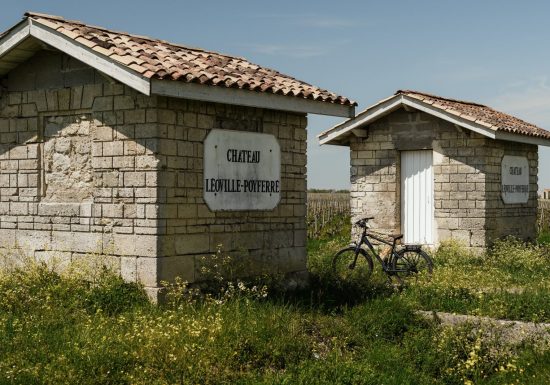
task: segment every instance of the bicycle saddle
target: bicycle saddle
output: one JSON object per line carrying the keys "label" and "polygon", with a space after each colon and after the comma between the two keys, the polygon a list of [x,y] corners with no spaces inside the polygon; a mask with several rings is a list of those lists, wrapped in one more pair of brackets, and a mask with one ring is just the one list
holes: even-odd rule
{"label": "bicycle saddle", "polygon": [[390,235],[390,237],[396,239],[394,240],[398,240],[403,238],[403,234],[394,234]]}

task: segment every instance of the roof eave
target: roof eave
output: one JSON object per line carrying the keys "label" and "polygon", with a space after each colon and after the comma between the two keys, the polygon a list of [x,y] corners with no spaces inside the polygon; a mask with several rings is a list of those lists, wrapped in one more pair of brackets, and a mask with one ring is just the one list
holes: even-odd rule
{"label": "roof eave", "polygon": [[30,25],[30,35],[80,61],[130,87],[146,95],[150,95],[150,79],[147,78],[112,59],[107,56],[100,55],[90,48],[78,43],[67,36],[35,20],[28,18]]}
{"label": "roof eave", "polygon": [[30,22],[27,18],[23,20],[11,28],[0,40],[0,58],[2,57],[18,45],[24,40],[30,36]]}
{"label": "roof eave", "polygon": [[403,103],[403,99],[402,95],[394,95],[394,96],[387,98],[368,108],[353,118],[353,117],[325,131],[318,135],[318,139],[321,145],[327,144],[338,145],[346,145],[350,142],[346,139],[353,133],[353,131],[366,125],[392,112],[401,107]]}
{"label": "roof eave", "polygon": [[318,101],[294,96],[272,94],[240,89],[205,85],[194,83],[188,83],[180,81],[151,79],[151,94],[179,98],[183,98],[217,103],[234,104],[243,106],[301,113],[308,113],[349,118],[355,116],[355,107],[351,105],[345,105],[329,102]]}
{"label": "roof eave", "polygon": [[124,84],[146,95],[152,94],[221,103],[226,103],[245,106],[303,113],[309,113],[349,118],[355,116],[355,106],[286,95],[279,95],[246,90],[205,85],[168,80],[158,80],[145,77],[124,65],[104,55],[99,54],[92,49],[79,43],[49,26],[31,18],[27,17],[8,31],[0,40],[0,62],[5,55],[20,44],[27,38],[32,37],[55,48]]}
{"label": "roof eave", "polygon": [[550,147],[550,138],[546,138],[537,136],[532,136],[501,131],[497,131],[495,139],[500,140],[509,141],[528,144],[543,146]]}
{"label": "roof eave", "polygon": [[349,138],[361,128],[373,122],[403,106],[407,106],[426,113],[493,139],[545,146],[550,146],[550,138],[505,132],[483,122],[477,122],[435,107],[429,104],[424,103],[419,99],[405,95],[397,94],[382,101],[366,109],[355,117],[337,125],[328,130],[321,133],[318,137],[320,144],[343,145],[349,145]]}
{"label": "roof eave", "polygon": [[132,88],[146,95],[150,95],[150,83],[148,79],[119,63],[105,56],[99,55],[91,49],[76,42],[72,39],[41,23],[28,17],[24,20],[15,26],[4,36],[0,40],[0,61],[11,51],[28,38],[32,37],[65,53]]}

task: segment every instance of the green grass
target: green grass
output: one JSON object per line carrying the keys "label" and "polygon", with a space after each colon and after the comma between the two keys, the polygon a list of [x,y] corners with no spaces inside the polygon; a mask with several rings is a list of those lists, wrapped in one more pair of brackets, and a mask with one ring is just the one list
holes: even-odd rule
{"label": "green grass", "polygon": [[542,231],[541,232],[538,237],[537,241],[542,244],[545,244],[550,245],[550,230],[546,229]]}
{"label": "green grass", "polygon": [[517,320],[544,322],[550,322],[550,253],[547,246],[525,244],[513,239],[496,242],[492,249],[482,255],[471,254],[457,244],[449,243],[442,245],[433,257],[437,267],[432,277],[422,277],[417,281],[412,283],[402,294],[418,308],[426,310],[434,310]]}
{"label": "green grass", "polygon": [[363,384],[545,384],[550,382],[550,351],[548,342],[538,340],[511,347],[494,330],[490,338],[469,326],[446,328],[418,316],[415,310],[424,309],[490,315],[515,319],[550,320],[548,255],[543,247],[526,245],[511,240],[500,243],[486,256],[472,255],[456,244],[447,244],[434,254],[436,268],[431,280],[422,277],[401,290],[389,287],[375,264],[378,273],[370,283],[360,282],[344,287],[331,279],[329,263],[332,254],[349,240],[349,226],[341,226],[339,230],[309,242],[311,289],[294,294],[271,292],[265,298],[260,284],[247,283],[231,287],[224,283],[225,292],[202,297],[180,282],[170,287],[170,301],[162,306],[151,306],[139,285],[129,284],[105,270],[89,282],[72,273],[60,275],[44,265],[28,264],[24,268],[0,271],[0,384]]}

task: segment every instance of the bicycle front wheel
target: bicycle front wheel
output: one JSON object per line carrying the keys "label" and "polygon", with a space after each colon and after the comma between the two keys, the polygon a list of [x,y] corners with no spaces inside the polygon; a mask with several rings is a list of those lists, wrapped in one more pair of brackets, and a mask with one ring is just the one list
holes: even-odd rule
{"label": "bicycle front wheel", "polygon": [[334,275],[337,280],[343,283],[363,283],[368,280],[373,270],[373,263],[372,259],[364,250],[360,249],[358,252],[354,246],[340,250],[333,258],[332,263],[332,270]]}
{"label": "bicycle front wheel", "polygon": [[397,251],[392,261],[392,269],[395,275],[401,278],[405,278],[414,276],[420,273],[424,273],[431,274],[433,270],[433,263],[430,257],[421,249],[415,250],[402,249],[402,250]]}

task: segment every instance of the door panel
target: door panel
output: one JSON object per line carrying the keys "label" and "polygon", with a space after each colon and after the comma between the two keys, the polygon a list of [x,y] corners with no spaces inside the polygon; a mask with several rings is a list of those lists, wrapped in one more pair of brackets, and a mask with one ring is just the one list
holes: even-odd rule
{"label": "door panel", "polygon": [[432,150],[423,150],[419,151],[401,151],[401,215],[402,231],[404,235],[404,243],[427,244],[433,244],[433,218],[434,214],[433,197],[433,154]]}

